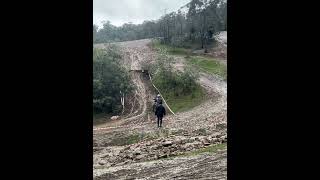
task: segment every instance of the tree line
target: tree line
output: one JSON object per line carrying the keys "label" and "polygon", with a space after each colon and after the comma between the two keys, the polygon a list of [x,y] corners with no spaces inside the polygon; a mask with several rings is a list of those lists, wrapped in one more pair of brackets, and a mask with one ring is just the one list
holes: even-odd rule
{"label": "tree line", "polygon": [[149,38],[161,37],[163,43],[179,47],[189,44],[198,43],[202,48],[206,48],[206,46],[213,37],[214,34],[219,31],[223,31],[227,30],[227,0],[192,0],[187,4],[180,8],[177,12],[173,12],[163,15],[160,19],[151,21],[145,21],[141,24],[136,25],[131,23],[126,23],[119,27],[113,26],[110,21],[105,22],[102,28],[98,30],[97,26],[93,24],[94,43],[103,43],[119,41],[126,41]]}

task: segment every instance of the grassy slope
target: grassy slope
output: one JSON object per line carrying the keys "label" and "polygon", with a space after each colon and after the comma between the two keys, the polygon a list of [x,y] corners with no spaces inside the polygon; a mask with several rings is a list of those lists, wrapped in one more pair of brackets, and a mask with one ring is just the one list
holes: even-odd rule
{"label": "grassy slope", "polygon": [[[190,50],[185,48],[177,48],[159,43],[157,40],[152,43],[152,47],[156,50],[165,49],[169,54],[174,55],[179,55],[188,56],[188,62],[208,72],[220,75],[224,78],[226,77],[226,66],[222,64],[219,63],[213,59],[201,57],[202,56],[190,56]],[[180,112],[188,110],[196,106],[201,104],[205,98],[205,94],[202,88],[199,86],[193,94],[193,95],[189,94],[191,95],[177,97],[172,94],[163,92],[163,95],[171,109],[175,112]]]}
{"label": "grassy slope", "polygon": [[186,96],[182,96],[176,97],[171,94],[166,94],[166,93],[163,95],[173,112],[180,112],[188,110],[196,106],[201,104],[201,102],[205,99],[205,95],[202,88],[200,86],[192,93],[194,93],[193,95],[191,94]]}
{"label": "grassy slope", "polygon": [[157,50],[161,49],[165,49],[169,54],[174,55],[180,55],[187,56],[187,59],[189,63],[197,67],[202,70],[210,73],[215,74],[225,79],[227,78],[227,68],[226,66],[215,59],[210,57],[200,56],[192,56],[190,52],[191,50],[184,48],[176,48],[168,45],[162,44],[161,45],[158,41],[154,41],[156,42],[153,42],[153,47]]}
{"label": "grassy slope", "polygon": [[218,151],[216,150],[220,150],[223,149],[227,147],[227,143],[221,143],[223,144],[211,145],[210,146],[197,150],[184,154],[184,156],[192,156],[204,153],[214,153]]}
{"label": "grassy slope", "polygon": [[227,78],[227,69],[226,65],[223,64],[212,58],[199,56],[192,56],[188,58],[187,57],[188,62],[196,66],[201,69],[210,73],[215,74],[225,79]]}
{"label": "grassy slope", "polygon": [[174,55],[186,55],[190,53],[190,50],[184,48],[180,48],[167,45],[163,44],[161,44],[157,41],[154,41],[152,44],[153,48],[155,48],[157,50],[162,49],[166,50],[169,54]]}
{"label": "grassy slope", "polygon": [[[181,96],[177,97],[175,96],[171,93],[162,92],[164,97],[166,100],[168,105],[169,105],[173,112],[182,112],[188,110],[201,104],[205,98],[205,94],[200,85],[193,93],[185,96]],[[166,50],[169,54],[174,55],[185,55],[189,54],[189,50],[184,48],[177,48],[159,43],[158,41],[154,41],[151,46],[157,50],[157,51],[161,49]]]}

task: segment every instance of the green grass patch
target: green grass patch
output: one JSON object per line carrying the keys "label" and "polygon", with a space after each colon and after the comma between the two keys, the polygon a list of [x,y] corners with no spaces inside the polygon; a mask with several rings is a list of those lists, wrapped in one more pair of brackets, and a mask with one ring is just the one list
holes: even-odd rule
{"label": "green grass patch", "polygon": [[194,156],[199,155],[204,153],[208,153],[212,154],[217,152],[219,150],[225,149],[227,147],[227,143],[221,143],[223,144],[211,145],[204,148],[189,152],[188,152],[181,154],[173,156],[171,156],[167,159],[173,159],[177,157],[183,157]]}
{"label": "green grass patch", "polygon": [[205,94],[204,91],[201,86],[199,86],[191,93],[193,94],[186,95],[176,96],[175,97],[173,93],[163,93],[164,98],[165,98],[168,105],[169,105],[173,112],[182,112],[190,109],[199,105],[203,102],[205,98]]}
{"label": "green grass patch", "polygon": [[176,47],[164,44],[162,44],[158,41],[153,41],[152,43],[152,47],[156,49],[156,50],[160,50],[162,49],[168,52],[169,54],[174,55],[188,55],[190,54],[190,50],[186,49],[187,48]]}
{"label": "green grass patch", "polygon": [[176,55],[188,55],[189,54],[189,50],[184,48],[170,47],[168,49],[169,54]]}
{"label": "green grass patch", "polygon": [[204,153],[216,153],[218,149],[219,150],[223,149],[227,147],[227,143],[221,143],[223,144],[211,145],[209,146],[201,149],[186,153],[186,154],[183,155],[186,156],[193,156]]}
{"label": "green grass patch", "polygon": [[210,73],[216,74],[220,76],[225,79],[227,78],[227,66],[223,64],[212,58],[197,56],[192,56],[188,58],[187,57],[188,62]]}

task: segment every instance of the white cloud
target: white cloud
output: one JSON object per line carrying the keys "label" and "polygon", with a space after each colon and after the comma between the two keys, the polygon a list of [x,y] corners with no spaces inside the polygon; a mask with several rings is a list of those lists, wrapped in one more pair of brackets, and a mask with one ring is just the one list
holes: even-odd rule
{"label": "white cloud", "polygon": [[182,6],[186,4],[192,0],[93,0],[93,20],[94,24],[101,26],[102,25],[101,21],[105,20],[109,20],[113,25],[119,26],[127,22],[131,22],[135,24],[141,23],[145,20],[155,20],[161,17],[164,13],[164,9],[167,9],[167,13],[178,10]]}

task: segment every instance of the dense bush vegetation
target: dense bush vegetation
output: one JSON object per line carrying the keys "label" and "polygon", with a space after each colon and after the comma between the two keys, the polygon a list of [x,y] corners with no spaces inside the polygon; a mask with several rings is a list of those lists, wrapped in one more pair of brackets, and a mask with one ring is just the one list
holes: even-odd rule
{"label": "dense bush vegetation", "polygon": [[199,85],[195,82],[197,78],[195,73],[189,70],[183,71],[185,72],[175,71],[171,71],[162,67],[161,66],[159,70],[154,76],[154,84],[159,88],[165,93],[167,94],[171,94],[175,96],[184,96],[190,94],[192,94],[197,87]]}
{"label": "dense bush vegetation", "polygon": [[118,63],[121,57],[118,52],[117,48],[114,46],[110,46],[107,50],[93,49],[93,108],[94,114],[101,113],[116,113],[121,110],[121,101],[120,101],[122,94],[129,93],[132,88],[130,85],[129,78],[128,74],[126,72]]}
{"label": "dense bush vegetation", "polygon": [[146,66],[151,73],[153,78],[153,82],[159,89],[169,105],[174,112],[187,110],[201,103],[204,97],[204,93],[201,87],[197,82],[199,75],[198,73],[190,69],[186,68],[183,72],[179,71],[173,69],[172,64],[174,59],[168,55],[168,51],[164,48],[160,48],[156,51],[158,51],[158,58],[155,64]]}

